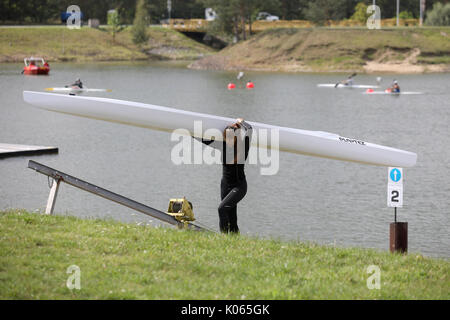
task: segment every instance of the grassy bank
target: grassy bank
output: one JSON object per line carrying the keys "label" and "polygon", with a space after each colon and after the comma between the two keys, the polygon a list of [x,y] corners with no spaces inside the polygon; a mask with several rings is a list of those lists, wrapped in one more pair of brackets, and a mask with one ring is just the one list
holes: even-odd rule
{"label": "grassy bank", "polygon": [[62,26],[54,27],[28,27],[0,28],[0,62],[22,62],[24,57],[35,56],[41,56],[50,61],[72,61],[76,62],[97,61],[121,61],[155,59],[173,59],[192,60],[213,53],[212,49],[193,40],[178,32],[169,29],[154,27],[148,28],[149,41],[144,45],[140,47],[132,42],[131,28],[129,27],[116,34],[114,41],[108,28],[94,29],[85,27],[80,29],[68,29]]}
{"label": "grassy bank", "polygon": [[226,48],[216,55],[207,57],[193,63],[190,67],[202,69],[251,70],[280,71],[307,72],[401,72],[408,73],[450,71],[450,27],[432,28],[410,28],[397,28],[374,30],[363,28],[325,28],[291,29],[272,29],[259,33],[248,40]]}
{"label": "grassy bank", "polygon": [[[132,225],[110,221],[92,220],[81,220],[73,217],[47,216],[17,210],[0,213],[0,299],[71,299],[75,298],[98,299],[321,299],[450,299],[450,265],[448,261],[426,258],[416,254],[398,255],[372,250],[335,248],[303,243],[256,239],[243,236],[229,236]],[[81,271],[81,290],[69,290],[66,286],[68,275],[65,270],[72,265],[78,265]],[[367,285],[367,269],[368,265],[377,265],[381,270],[381,289],[368,290]]]}

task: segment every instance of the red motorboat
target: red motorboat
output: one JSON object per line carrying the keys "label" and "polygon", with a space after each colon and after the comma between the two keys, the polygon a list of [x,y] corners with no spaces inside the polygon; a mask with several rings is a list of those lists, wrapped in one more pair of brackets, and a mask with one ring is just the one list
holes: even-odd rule
{"label": "red motorboat", "polygon": [[25,58],[24,61],[25,65],[23,71],[24,74],[31,75],[46,75],[50,72],[49,63],[45,62],[43,58],[29,57],[31,58]]}

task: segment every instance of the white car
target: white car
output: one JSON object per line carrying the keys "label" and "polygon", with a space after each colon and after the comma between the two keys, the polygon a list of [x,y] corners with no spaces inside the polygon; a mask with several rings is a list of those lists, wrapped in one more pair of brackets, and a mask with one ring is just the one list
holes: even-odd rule
{"label": "white car", "polygon": [[217,15],[215,11],[211,8],[206,8],[205,11],[205,19],[208,21],[214,21],[217,17]]}
{"label": "white car", "polygon": [[278,16],[271,15],[270,13],[264,12],[259,12],[257,18],[256,16],[256,20],[276,21],[280,20]]}

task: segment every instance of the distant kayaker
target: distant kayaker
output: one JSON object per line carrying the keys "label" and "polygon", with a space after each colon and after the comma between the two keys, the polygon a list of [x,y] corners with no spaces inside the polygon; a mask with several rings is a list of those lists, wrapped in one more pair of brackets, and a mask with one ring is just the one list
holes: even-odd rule
{"label": "distant kayaker", "polygon": [[244,87],[243,83],[244,79],[243,81],[244,76],[244,72],[239,72],[238,76],[237,74],[237,79],[239,82],[239,88],[243,88]]}
{"label": "distant kayaker", "polygon": [[79,87],[81,90],[83,87],[83,85],[80,79],[81,78],[77,78],[75,82],[76,83],[74,83],[69,86],[73,86],[71,87],[75,86]]}
{"label": "distant kayaker", "polygon": [[354,83],[353,78],[354,77],[358,74],[355,73],[351,75],[345,80],[343,80],[335,84],[335,88],[336,88],[341,84],[345,86],[353,86]]}
{"label": "distant kayaker", "polygon": [[400,93],[400,88],[397,81],[395,80],[394,80],[392,85],[390,89],[391,89],[391,92],[396,93]]}
{"label": "distant kayaker", "polygon": [[344,81],[344,85],[349,86],[353,86],[354,83],[353,78],[351,75],[349,78],[348,76],[348,79]]}
{"label": "distant kayaker", "polygon": [[222,152],[222,176],[220,188],[221,188],[221,202],[218,208],[219,218],[219,227],[221,232],[226,233],[239,233],[239,229],[237,223],[237,204],[243,199],[247,192],[247,183],[244,171],[244,166],[248,156],[252,134],[252,126],[246,122],[240,117],[235,123],[226,127],[223,132],[223,141],[208,140],[195,138],[199,141]]}

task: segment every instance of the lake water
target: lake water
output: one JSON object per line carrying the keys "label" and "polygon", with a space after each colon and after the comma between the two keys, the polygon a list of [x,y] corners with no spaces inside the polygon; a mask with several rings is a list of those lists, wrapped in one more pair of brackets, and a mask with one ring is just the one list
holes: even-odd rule
{"label": "lake water", "polygon": [[[227,83],[235,79],[237,73],[189,70],[182,64],[175,65],[138,63],[64,64],[52,63],[50,76],[22,76],[20,64],[0,65],[0,143],[58,146],[59,154],[0,159],[0,209],[17,208],[44,211],[49,190],[46,177],[27,168],[28,159],[32,159],[159,209],[166,210],[169,198],[186,196],[193,204],[196,217],[202,224],[218,230],[217,206],[219,202],[220,165],[174,165],[169,158],[175,144],[168,133],[43,111],[25,104],[22,99],[22,90],[42,91],[45,87],[64,86],[80,76],[86,87],[114,89],[112,93],[98,94],[106,97],[143,102],[189,110],[303,129],[326,131],[418,153],[418,162],[415,167],[404,169],[404,208],[398,209],[398,220],[409,222],[409,251],[437,257],[450,257],[450,134],[450,74],[402,75],[383,75],[382,85],[387,87],[395,76],[402,89],[408,91],[423,91],[427,94],[395,97],[380,95],[363,95],[359,89],[316,88],[316,83],[333,83],[346,76],[341,74],[298,74],[247,72],[246,77],[255,83],[255,90],[226,90]],[[252,236],[311,241],[327,245],[368,247],[389,250],[389,224],[394,218],[393,209],[386,206],[387,168],[349,163],[280,152],[280,171],[274,176],[262,176],[257,165],[247,165],[248,194],[238,207],[238,220],[241,232]],[[62,183],[55,208],[57,214],[117,219],[125,222],[158,224],[154,219]],[[357,75],[355,83],[374,84],[376,75]]]}

